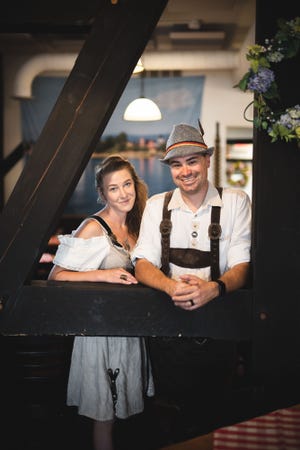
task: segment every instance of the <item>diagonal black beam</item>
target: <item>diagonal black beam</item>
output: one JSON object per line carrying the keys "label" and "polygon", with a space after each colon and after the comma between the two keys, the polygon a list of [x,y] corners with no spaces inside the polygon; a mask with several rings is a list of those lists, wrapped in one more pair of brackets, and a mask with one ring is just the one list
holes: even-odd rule
{"label": "diagonal black beam", "polygon": [[42,132],[29,161],[24,169],[0,219],[0,294],[6,306],[6,313],[14,306],[18,291],[26,280],[34,263],[38,260],[41,250],[46,244],[54,222],[59,218],[85,167],[131,75],[133,70],[149,39],[167,3],[167,0],[153,0],[149,2],[141,2],[137,0],[124,0],[115,4],[102,0],[100,10],[91,32],[82,49]]}

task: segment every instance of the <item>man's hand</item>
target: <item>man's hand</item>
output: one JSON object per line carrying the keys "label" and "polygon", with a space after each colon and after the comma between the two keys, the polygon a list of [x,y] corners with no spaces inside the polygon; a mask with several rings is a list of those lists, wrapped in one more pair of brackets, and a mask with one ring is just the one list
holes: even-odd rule
{"label": "man's hand", "polygon": [[188,274],[180,276],[181,281],[177,282],[175,288],[171,297],[175,305],[183,309],[190,310],[194,310],[204,305],[210,301],[218,296],[219,291],[218,286],[215,282],[211,281],[206,281],[194,275]]}

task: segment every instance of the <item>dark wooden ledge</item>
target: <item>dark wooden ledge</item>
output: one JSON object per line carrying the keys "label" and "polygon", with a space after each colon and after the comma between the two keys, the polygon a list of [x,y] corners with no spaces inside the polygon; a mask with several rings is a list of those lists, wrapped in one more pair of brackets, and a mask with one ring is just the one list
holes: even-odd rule
{"label": "dark wooden ledge", "polygon": [[129,336],[203,336],[224,339],[250,339],[252,330],[252,291],[247,289],[234,292],[223,298],[217,299],[193,312],[185,311],[175,307],[169,297],[163,293],[140,284],[125,287],[117,284],[99,283],[84,283],[45,281],[34,281],[29,285],[25,285],[22,289],[13,308],[6,308],[5,303],[0,315],[0,334],[7,335],[104,335]]}

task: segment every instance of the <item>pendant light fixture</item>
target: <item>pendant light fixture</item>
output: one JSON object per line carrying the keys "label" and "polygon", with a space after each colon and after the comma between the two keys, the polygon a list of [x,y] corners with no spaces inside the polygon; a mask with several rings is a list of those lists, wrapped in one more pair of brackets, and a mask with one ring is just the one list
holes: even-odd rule
{"label": "pendant light fixture", "polygon": [[155,121],[163,119],[161,113],[155,102],[149,99],[144,96],[144,78],[145,76],[143,71],[140,76],[141,86],[141,92],[140,97],[132,101],[127,107],[122,118],[127,121]]}

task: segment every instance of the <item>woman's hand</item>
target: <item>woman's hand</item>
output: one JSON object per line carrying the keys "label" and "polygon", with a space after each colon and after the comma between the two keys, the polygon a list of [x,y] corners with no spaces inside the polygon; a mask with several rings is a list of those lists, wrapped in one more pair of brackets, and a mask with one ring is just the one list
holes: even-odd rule
{"label": "woman's hand", "polygon": [[136,278],[129,272],[122,268],[113,268],[111,269],[101,269],[99,270],[101,278],[99,281],[101,281],[113,283],[118,283],[128,285],[133,284],[137,284],[138,282]]}

